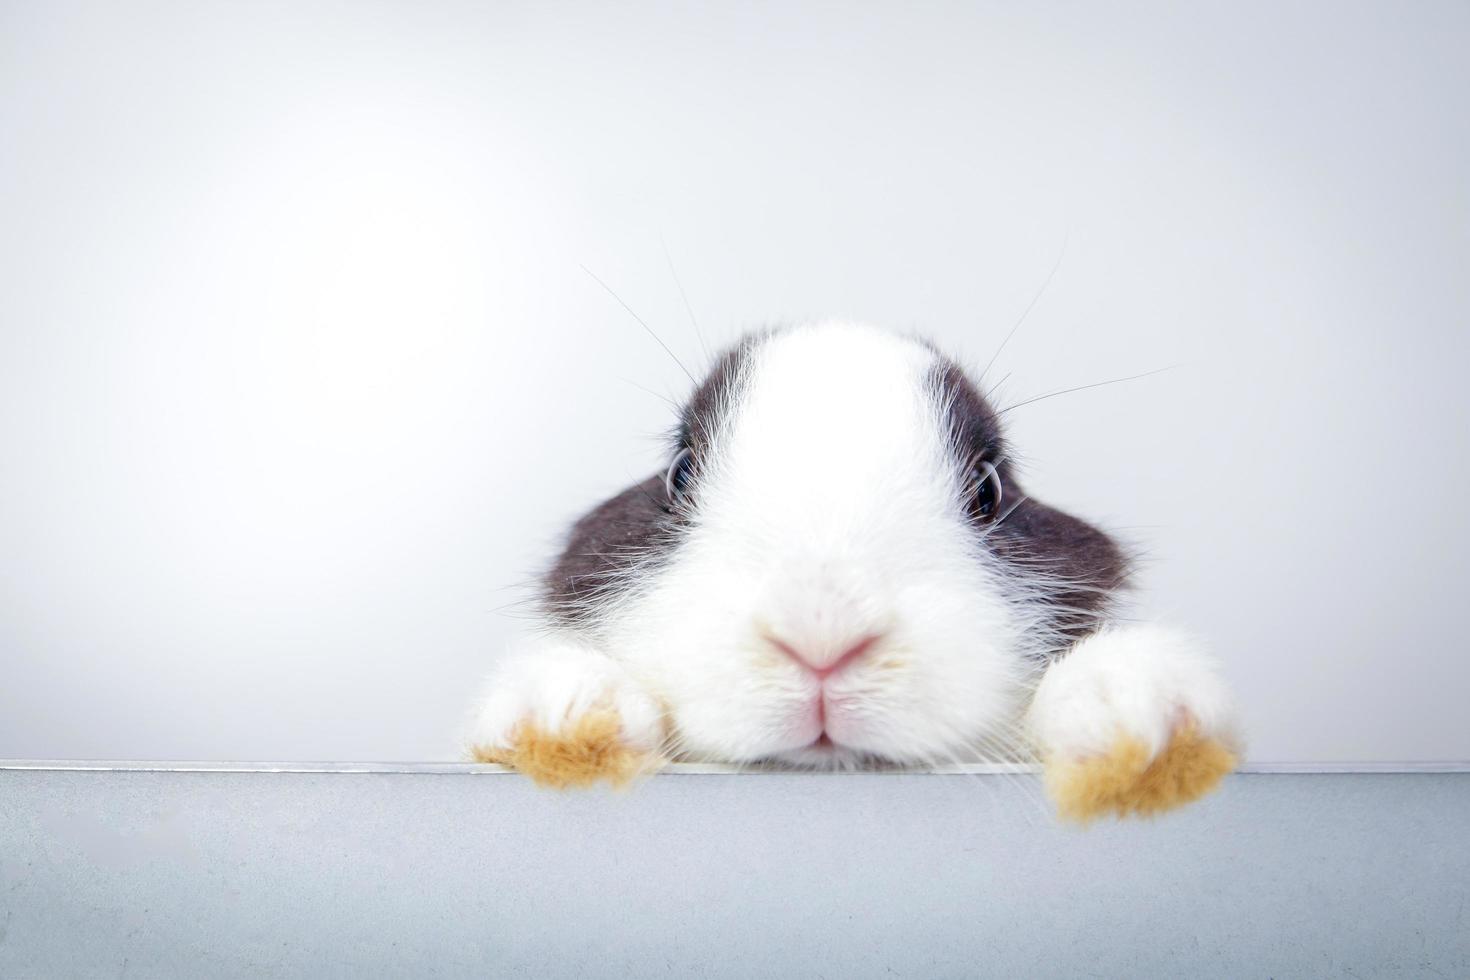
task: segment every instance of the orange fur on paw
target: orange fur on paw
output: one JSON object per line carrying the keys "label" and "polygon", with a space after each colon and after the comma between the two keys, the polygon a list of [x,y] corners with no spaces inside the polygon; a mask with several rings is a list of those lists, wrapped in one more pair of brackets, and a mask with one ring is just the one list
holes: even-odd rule
{"label": "orange fur on paw", "polygon": [[1136,739],[1121,737],[1107,755],[1073,761],[1048,760],[1045,781],[1061,817],[1072,822],[1086,822],[1109,813],[1116,816],[1151,816],[1193,801],[1212,791],[1237,762],[1234,753],[1218,740],[1201,737],[1192,725],[1176,731],[1168,746],[1150,762],[1146,745]]}
{"label": "orange fur on paw", "polygon": [[621,720],[615,711],[589,711],[563,732],[550,733],[531,725],[521,725],[514,733],[511,746],[505,749],[476,746],[470,750],[476,762],[503,764],[517,769],[541,785],[560,789],[588,786],[602,779],[618,787],[658,766],[655,757],[628,747],[620,739]]}

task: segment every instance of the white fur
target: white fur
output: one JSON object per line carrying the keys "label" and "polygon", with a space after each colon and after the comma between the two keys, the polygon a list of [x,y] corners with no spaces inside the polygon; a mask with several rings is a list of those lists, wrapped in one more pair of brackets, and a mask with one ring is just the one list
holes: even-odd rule
{"label": "white fur", "polygon": [[[684,757],[743,762],[767,758],[817,765],[842,764],[872,753],[900,761],[947,759],[967,752],[981,735],[1013,719],[1024,695],[1018,652],[1024,629],[1001,594],[1006,583],[975,546],[961,507],[936,400],[926,381],[936,356],[923,344],[870,328],[829,322],[775,335],[750,354],[738,405],[701,466],[693,527],[671,567],[609,612],[605,649],[649,681],[669,706]],[[771,644],[773,636],[821,661],[874,633],[884,636],[860,661],[827,682],[827,733],[840,745],[833,751],[811,747],[822,730],[814,715],[817,679]]]}
{"label": "white fur", "polygon": [[[666,711],[673,757],[737,762],[773,759],[799,765],[840,766],[875,757],[901,764],[1019,756],[1024,750],[1020,721],[1053,638],[1046,637],[1033,600],[1044,584],[994,560],[968,522],[959,470],[932,377],[937,355],[921,342],[851,323],[819,323],[774,334],[753,348],[724,424],[698,462],[692,515],[673,554],[594,610],[598,627],[584,640],[556,638],[505,667],[477,721],[476,736],[498,745],[524,716],[555,725],[593,703],[612,703],[625,712],[630,738],[652,744],[658,703]],[[1159,738],[1176,703],[1214,724],[1219,718],[1214,677],[1190,651],[1141,634],[1137,650],[1120,631],[1083,645],[1048,675],[1048,704],[1083,704],[1088,722],[1070,726],[1059,712],[1042,712],[1039,729],[1061,746],[1086,746],[1115,719],[1152,739]],[[860,640],[879,637],[865,653],[823,681],[781,649],[783,644],[823,667]]]}
{"label": "white fur", "polygon": [[592,708],[612,708],[621,718],[620,736],[628,746],[650,752],[658,751],[664,738],[660,707],[618,664],[576,638],[563,635],[544,637],[501,666],[465,737],[468,747],[506,748],[516,727],[526,722],[551,735],[564,730]]}
{"label": "white fur", "polygon": [[1239,740],[1231,694],[1220,675],[1216,663],[1195,638],[1161,625],[1114,625],[1082,640],[1048,669],[1039,684],[1027,717],[1027,729],[1041,755],[1076,759],[1107,753],[1119,736],[1130,736],[1146,744],[1151,757],[1166,745],[1177,726],[1191,720],[1204,734],[1236,747]]}

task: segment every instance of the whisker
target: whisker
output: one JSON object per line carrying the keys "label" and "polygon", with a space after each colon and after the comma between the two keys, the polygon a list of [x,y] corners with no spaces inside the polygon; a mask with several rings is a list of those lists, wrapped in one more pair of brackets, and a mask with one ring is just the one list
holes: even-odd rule
{"label": "whisker", "polygon": [[699,384],[694,376],[667,345],[637,313],[605,282],[594,273],[586,265],[581,265],[582,270],[601,286],[634,319],[675,362],[692,383]]}
{"label": "whisker", "polygon": [[668,396],[655,391],[629,379],[621,378],[623,382],[633,387],[662,401],[669,406],[676,412],[681,408],[678,402]]}
{"label": "whisker", "polygon": [[1056,261],[1044,281],[982,371],[977,380],[977,387],[982,384],[986,375],[1047,290],[1064,259],[1070,236],[1070,228],[1066,233]]}
{"label": "whisker", "polygon": [[707,364],[711,363],[713,359],[709,348],[706,343],[688,297],[676,270],[665,241],[660,234],[660,243],[669,270],[698,339]]}
{"label": "whisker", "polygon": [[1015,409],[1061,395],[1150,377],[1171,370],[1174,366],[1170,365],[1139,374],[1057,390],[1022,400],[998,411],[997,415],[1003,415]]}

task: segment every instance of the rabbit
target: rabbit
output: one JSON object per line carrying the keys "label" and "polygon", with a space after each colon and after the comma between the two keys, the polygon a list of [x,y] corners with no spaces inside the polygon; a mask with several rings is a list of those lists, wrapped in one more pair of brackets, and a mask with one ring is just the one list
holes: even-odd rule
{"label": "rabbit", "polygon": [[1232,698],[1214,660],[1193,636],[1161,625],[1117,621],[1118,601],[1128,586],[1129,561],[1107,533],[1024,494],[997,413],[963,369],[925,340],[858,323],[822,321],[751,333],[720,355],[680,412],[664,469],[599,505],[576,522],[542,583],[542,628],[500,664],[465,739],[471,759],[513,765],[546,785],[623,782],[672,760],[815,769],[921,766],[965,761],[1040,760],[1060,812],[1074,818],[1156,812],[1201,796],[1234,766],[1240,742]]}

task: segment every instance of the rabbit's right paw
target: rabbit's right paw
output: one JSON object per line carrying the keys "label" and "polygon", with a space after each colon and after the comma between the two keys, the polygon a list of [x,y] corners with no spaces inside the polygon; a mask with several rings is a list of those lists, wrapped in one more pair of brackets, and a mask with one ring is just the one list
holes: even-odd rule
{"label": "rabbit's right paw", "polygon": [[556,788],[585,787],[604,779],[617,787],[660,768],[664,725],[658,705],[626,676],[619,666],[598,653],[573,645],[543,650],[512,663],[500,673],[478,713],[468,743],[468,753],[474,761],[507,765],[523,772],[539,784]]}

